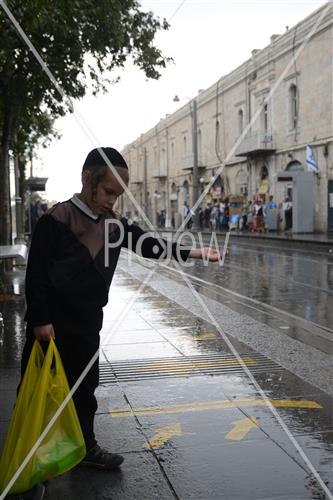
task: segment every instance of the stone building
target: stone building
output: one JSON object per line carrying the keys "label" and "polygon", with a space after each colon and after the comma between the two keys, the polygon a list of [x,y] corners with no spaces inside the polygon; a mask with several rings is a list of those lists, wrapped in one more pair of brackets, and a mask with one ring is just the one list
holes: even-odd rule
{"label": "stone building", "polygon": [[[167,217],[166,226],[172,222],[177,226],[182,218],[182,208],[185,201],[193,206],[193,179],[201,196],[201,206],[212,200],[219,201],[228,195],[241,195],[249,200],[258,195],[265,199],[271,193],[277,202],[282,202],[289,194],[300,214],[304,209],[300,193],[296,196],[297,185],[295,172],[307,172],[306,145],[311,146],[320,173],[310,172],[314,199],[312,204],[310,197],[304,202],[310,206],[314,221],[314,230],[323,232],[333,229],[333,24],[333,4],[326,4],[283,34],[271,36],[270,44],[261,50],[252,50],[251,58],[208,88],[202,91],[190,102],[162,120],[154,127],[124,148],[123,153],[129,164],[131,176],[130,189],[153,223],[157,222],[157,213],[165,210]],[[127,200],[124,209],[133,214],[133,209]]]}

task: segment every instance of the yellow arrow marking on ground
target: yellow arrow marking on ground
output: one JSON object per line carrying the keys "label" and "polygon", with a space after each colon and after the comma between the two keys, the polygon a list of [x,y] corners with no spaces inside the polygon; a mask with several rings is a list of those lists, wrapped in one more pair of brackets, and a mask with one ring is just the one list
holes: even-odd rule
{"label": "yellow arrow marking on ground", "polygon": [[225,439],[229,440],[238,441],[242,440],[247,434],[250,430],[254,428],[258,428],[258,426],[257,421],[255,417],[251,417],[251,419],[249,418],[245,418],[231,423],[235,426],[234,427],[225,437]]}
{"label": "yellow arrow marking on ground", "polygon": [[[150,407],[134,408],[133,410],[121,409],[110,410],[110,413],[113,418],[129,417],[136,413],[137,416],[144,415],[171,414],[179,413],[221,409],[243,407],[263,407],[267,406],[265,400],[247,399],[235,400],[231,401],[227,400],[204,402],[197,402],[171,406],[167,407]],[[270,402],[274,407],[320,409],[323,407],[318,403],[310,400],[270,400]]]}
{"label": "yellow arrow marking on ground", "polygon": [[156,433],[149,441],[149,442],[144,445],[145,448],[149,448],[158,449],[168,441],[169,441],[171,437],[176,436],[182,436],[181,426],[178,422],[177,424],[171,425],[156,429]]}
{"label": "yellow arrow marking on ground", "polygon": [[[206,361],[202,360],[202,361],[197,360],[197,361],[186,360],[172,361],[164,360],[154,363],[148,363],[143,367],[138,369],[138,371],[147,371],[145,372],[153,371],[157,373],[174,373],[185,374],[189,373],[192,369],[199,368],[214,368],[226,366],[240,366],[238,359],[223,359]],[[253,366],[257,364],[255,360],[249,356],[242,357],[242,360],[246,366]]]}

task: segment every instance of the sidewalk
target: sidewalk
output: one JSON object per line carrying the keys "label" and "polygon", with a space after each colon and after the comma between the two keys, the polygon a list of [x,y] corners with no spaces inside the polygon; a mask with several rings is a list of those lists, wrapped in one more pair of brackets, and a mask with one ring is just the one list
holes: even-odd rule
{"label": "sidewalk", "polygon": [[[102,445],[125,456],[125,461],[120,471],[108,472],[77,468],[48,483],[45,500],[72,499],[92,500],[162,500],[166,499],[221,500],[303,500],[324,497],[312,479],[302,459],[263,401],[260,395],[215,327],[192,312],[186,304],[190,299],[184,297],[180,304],[149,286],[141,289],[142,281],[130,275],[121,262],[111,290],[101,335],[100,384],[97,393],[99,406],[96,421],[97,438]],[[331,460],[333,445],[332,399],[317,387],[305,382],[272,360],[233,338],[234,346],[319,473],[332,487]],[[0,379],[1,410],[0,414],[1,444],[15,398],[15,389],[18,378],[19,358],[24,334],[22,315],[24,304],[20,298],[8,304],[4,313],[6,330],[1,336],[2,341]],[[229,330],[232,321],[250,334],[259,335],[258,324],[230,311],[231,318],[226,317],[222,329]],[[130,307],[123,320],[118,320],[126,307]]]}

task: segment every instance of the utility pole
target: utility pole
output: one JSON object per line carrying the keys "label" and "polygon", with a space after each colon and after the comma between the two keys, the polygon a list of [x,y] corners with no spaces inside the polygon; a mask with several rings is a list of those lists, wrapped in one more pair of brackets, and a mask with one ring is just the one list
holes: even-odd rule
{"label": "utility pole", "polygon": [[144,156],[143,161],[144,159],[144,210],[147,218],[149,219],[148,208],[148,196],[147,173],[147,151],[145,146],[143,149]]}
{"label": "utility pole", "polygon": [[165,227],[170,229],[171,225],[171,217],[170,196],[170,191],[169,180],[170,182],[169,175],[169,143],[168,130],[168,126],[166,129],[166,155],[167,179],[166,194],[167,198],[166,205],[166,214]]}
{"label": "utility pole", "polygon": [[[197,102],[195,98],[194,98],[191,103],[192,130],[193,159],[192,185],[192,205],[194,206],[197,201],[199,197],[199,177],[198,154],[197,129]],[[199,207],[195,208],[195,213],[193,217],[193,230],[199,230]]]}

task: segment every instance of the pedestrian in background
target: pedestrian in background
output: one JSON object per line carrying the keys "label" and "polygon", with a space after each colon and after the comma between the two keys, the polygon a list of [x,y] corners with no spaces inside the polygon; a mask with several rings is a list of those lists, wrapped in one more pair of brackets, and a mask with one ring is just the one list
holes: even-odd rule
{"label": "pedestrian in background", "polygon": [[243,201],[242,208],[241,207],[242,225],[241,230],[243,231],[247,229],[247,225],[248,209],[248,203],[247,205],[246,201]]}
{"label": "pedestrian in background", "polygon": [[205,228],[209,228],[210,226],[210,220],[211,204],[209,203],[207,203],[207,205],[205,209],[204,214]]}
{"label": "pedestrian in background", "polygon": [[261,198],[258,198],[254,206],[254,213],[255,211],[254,220],[254,230],[260,232],[265,232],[264,221],[263,207]]}
{"label": "pedestrian in background", "polygon": [[254,217],[254,201],[249,200],[247,208],[247,226],[248,230],[253,231]]}
{"label": "pedestrian in background", "polygon": [[274,200],[274,199],[273,195],[270,195],[269,198],[269,200],[266,206],[267,211],[268,210],[272,209],[276,209],[277,208],[277,204]]}
{"label": "pedestrian in background", "polygon": [[222,229],[226,231],[229,231],[229,223],[230,211],[229,204],[226,200],[225,204],[223,217],[222,222]]}
{"label": "pedestrian in background", "polygon": [[283,207],[285,218],[285,230],[287,231],[291,229],[292,227],[292,202],[290,197],[288,195],[285,199],[285,201]]}
{"label": "pedestrian in background", "polygon": [[278,217],[277,204],[274,200],[274,199],[273,195],[269,195],[269,200],[265,206],[264,211],[265,227],[267,231],[276,230],[278,229]]}
{"label": "pedestrian in background", "polygon": [[205,215],[204,211],[200,206],[199,213],[199,219],[200,229],[203,229],[204,227],[204,223]]}
{"label": "pedestrian in background", "polygon": [[184,221],[186,220],[189,215],[189,217],[185,226],[187,229],[191,229],[192,225],[192,216],[193,212],[186,201],[184,203],[183,209],[183,213]]}
{"label": "pedestrian in background", "polygon": [[218,229],[221,230],[223,229],[223,220],[225,207],[225,203],[223,202],[221,202],[219,206],[219,216],[218,225]]}
{"label": "pedestrian in background", "polygon": [[213,232],[214,231],[216,230],[219,218],[219,210],[218,205],[219,204],[215,203],[212,208],[210,214],[210,228]]}

